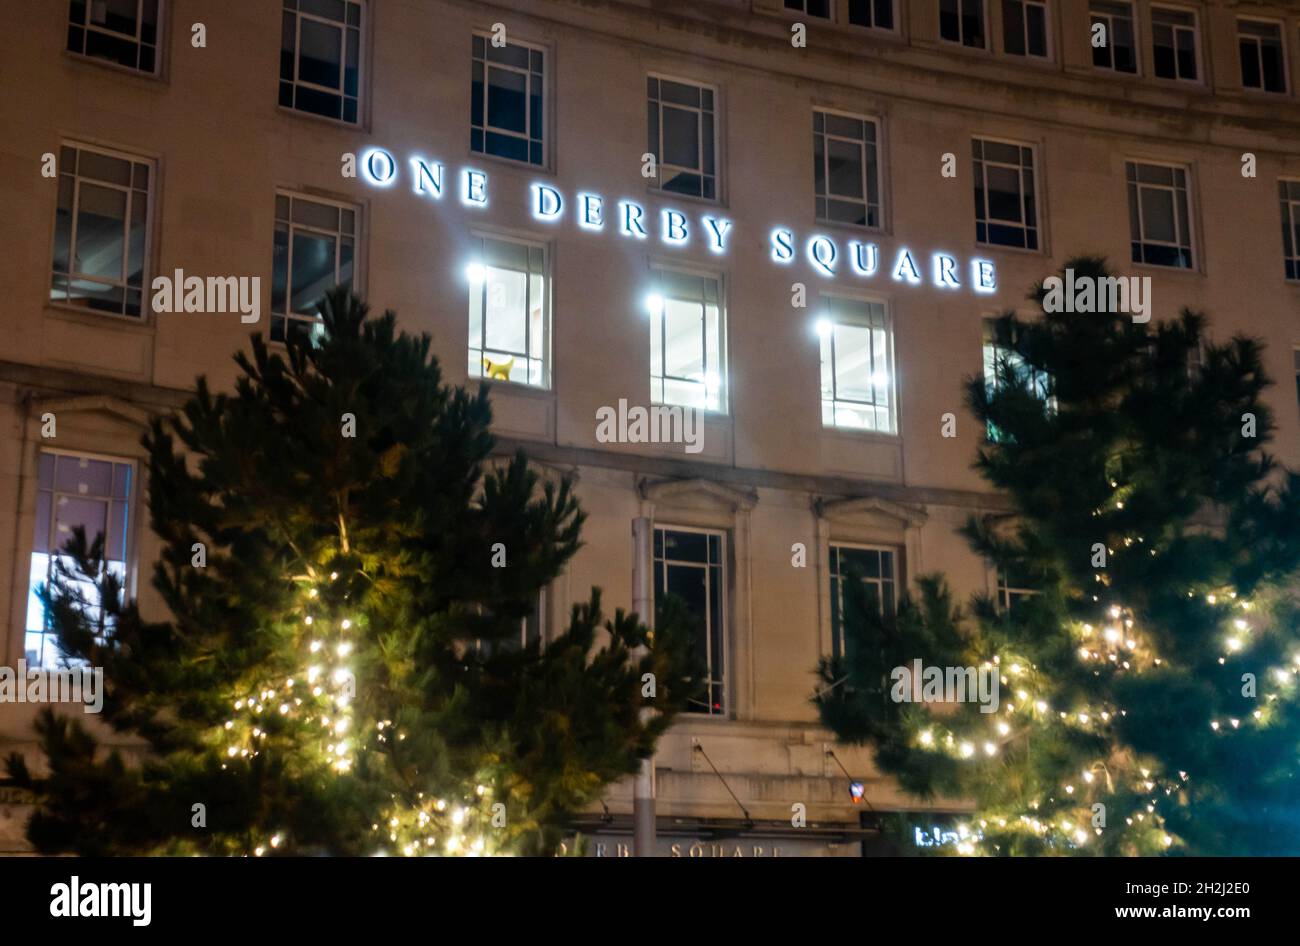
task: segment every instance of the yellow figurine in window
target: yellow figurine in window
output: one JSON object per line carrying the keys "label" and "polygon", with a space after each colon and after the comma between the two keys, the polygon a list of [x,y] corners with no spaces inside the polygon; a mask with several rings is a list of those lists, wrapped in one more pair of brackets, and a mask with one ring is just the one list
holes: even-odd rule
{"label": "yellow figurine in window", "polygon": [[484,356],[483,361],[486,377],[490,379],[496,379],[506,381],[510,381],[510,373],[514,363],[514,357],[512,356],[505,361],[498,363],[492,361]]}

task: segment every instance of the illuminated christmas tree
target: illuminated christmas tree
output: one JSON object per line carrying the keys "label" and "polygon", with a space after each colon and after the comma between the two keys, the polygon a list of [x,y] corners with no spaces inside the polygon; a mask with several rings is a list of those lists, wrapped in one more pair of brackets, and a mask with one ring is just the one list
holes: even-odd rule
{"label": "illuminated christmas tree", "polygon": [[392,312],[371,320],[360,301],[338,289],[322,303],[319,338],[294,337],[281,354],[256,335],[233,394],[214,394],[203,381],[177,418],[155,421],[148,436],[150,520],[164,547],[153,581],[171,614],[167,621],[146,621],[101,562],[101,543],[76,534],[42,596],[65,654],[104,670],[104,720],[139,746],[138,760],[102,750],[80,725],[46,711],[37,724],[49,772],[35,778],[18,755],[9,759],[9,775],[39,798],[27,835],[42,852],[267,854],[272,853],[427,854],[550,853],[557,845],[568,814],[595,800],[610,782],[634,772],[685,701],[686,636],[669,620],[653,636],[630,614],[603,618],[598,590],[547,643],[532,631],[539,594],[577,550],[583,516],[566,480],[542,483],[521,456],[490,470],[489,398],[444,384],[428,338],[398,333]]}
{"label": "illuminated christmas tree", "polygon": [[[992,378],[971,378],[966,397],[986,436],[976,467],[1015,510],[970,519],[964,535],[1002,576],[999,593],[958,609],[940,576],[924,577],[894,615],[879,616],[853,584],[846,607],[847,657],[823,663],[817,703],[823,719],[844,740],[871,743],[880,767],[916,795],[964,800],[975,807],[953,827],[960,843],[942,850],[970,854],[1300,854],[1300,706],[1300,634],[1294,578],[1300,555],[1300,496],[1295,475],[1278,467],[1265,451],[1273,426],[1261,395],[1268,385],[1258,343],[1243,337],[1210,344],[1197,313],[1149,326],[1124,313],[1045,312],[1034,321],[1005,316],[994,323]],[[1000,684],[998,702],[920,703],[893,699],[914,684],[894,668],[922,665],[994,671]],[[1069,263],[1077,280],[1106,277],[1103,261],[1091,257]],[[1047,289],[1039,285],[1032,296],[1042,309]]]}

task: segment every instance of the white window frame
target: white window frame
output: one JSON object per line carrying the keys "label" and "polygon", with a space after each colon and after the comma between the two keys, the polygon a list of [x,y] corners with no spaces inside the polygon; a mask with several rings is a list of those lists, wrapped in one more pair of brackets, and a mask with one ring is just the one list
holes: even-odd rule
{"label": "white window frame", "polygon": [[[135,598],[136,566],[135,560],[136,548],[135,538],[140,492],[138,488],[140,464],[135,458],[73,449],[38,446],[35,453],[36,470],[33,476],[33,492],[35,501],[39,503],[39,465],[42,454],[130,466],[131,478],[126,498],[122,500],[111,497],[104,498],[107,505],[105,520],[106,525],[111,522],[112,503],[124,503],[127,511],[123,540],[124,548],[122,590],[124,602]],[[32,508],[33,525],[28,553],[24,562],[25,589],[20,655],[27,656],[27,634],[40,634],[42,643],[37,653],[37,666],[42,666],[45,638],[53,636],[48,629],[33,631],[28,628],[30,613],[32,559],[37,553],[35,543],[35,524],[37,513],[35,504]],[[51,535],[47,539],[49,560],[47,564],[46,583],[52,570],[55,557],[61,555],[62,543],[56,541],[55,512],[58,496],[63,495],[55,487],[52,492],[50,520]],[[94,542],[95,536],[87,535],[87,542]]]}
{"label": "white window frame", "polygon": [[[483,150],[473,150],[471,138],[471,153],[536,169],[546,169],[550,167],[551,136],[548,132],[548,124],[552,111],[548,88],[551,61],[550,50],[547,46],[512,38],[505,45],[528,49],[530,64],[532,52],[539,52],[542,58],[539,96],[542,102],[542,127],[540,131],[541,161],[536,163],[493,153],[487,149],[487,135],[494,134],[522,140],[531,157],[532,130],[531,97],[534,74],[530,67],[526,69],[486,58],[486,46],[491,46],[492,34],[475,30],[471,36],[483,39],[485,44],[485,54],[482,59],[473,54],[471,45],[471,63],[478,62],[483,66],[482,112],[483,123],[480,129],[483,135]],[[523,76],[525,83],[525,129],[523,133],[514,130],[491,125],[489,121],[488,101],[490,92],[489,68]],[[471,120],[471,132],[477,128]]]}
{"label": "white window frame", "polygon": [[[701,411],[718,416],[727,415],[730,409],[729,382],[727,287],[726,280],[721,272],[663,263],[656,260],[650,263],[652,295],[657,296],[665,308],[669,297],[663,293],[661,274],[667,273],[713,281],[717,287],[718,301],[718,333],[717,346],[718,404],[716,408],[702,407],[663,400],[660,396],[668,380],[704,384],[706,406],[708,399],[709,352],[707,334],[701,334],[705,380],[700,382],[668,375],[663,371],[666,354],[666,321],[663,308],[657,313],[650,311],[651,351],[651,404]],[[653,336],[657,326],[660,333],[659,345],[660,365],[654,365],[655,342]],[[702,333],[707,333],[707,317],[705,317]]]}
{"label": "white window frame", "polygon": [[[1186,267],[1172,266],[1140,260],[1131,260],[1135,265],[1152,266],[1165,270],[1196,272],[1199,265],[1193,201],[1193,178],[1190,166],[1182,164],[1142,158],[1125,158],[1125,177],[1126,199],[1134,200],[1133,188],[1137,188],[1136,205],[1139,227],[1138,242],[1144,246],[1148,244],[1186,250],[1190,258],[1190,265]],[[1161,167],[1182,171],[1186,185],[1183,189],[1185,202],[1181,212],[1185,214],[1188,238],[1188,244],[1185,248],[1180,244],[1147,239],[1145,215],[1141,199],[1142,188],[1172,191],[1175,196],[1173,204],[1175,212],[1174,231],[1177,237],[1179,205],[1177,199],[1178,185],[1153,184],[1139,181],[1128,182],[1128,165],[1138,168],[1142,166]],[[1130,234],[1130,248],[1133,241]]]}
{"label": "white window frame", "polygon": [[1019,57],[1029,61],[1049,62],[1053,61],[1053,31],[1052,8],[1050,0],[1010,0],[1021,4],[1023,14],[1032,6],[1041,8],[1043,12],[1044,30],[1044,53],[1040,55],[1030,51],[1030,37],[1028,16],[1022,16],[1023,27],[1022,36],[1025,52],[1021,53],[1012,52],[1006,48],[1006,22],[1005,5],[1008,0],[1001,0],[999,12],[1002,18],[1002,50],[1004,54]]}
{"label": "white window frame", "polygon": [[[978,245],[992,248],[1017,250],[1039,253],[1045,252],[1040,188],[1041,164],[1038,146],[1034,143],[984,135],[972,135],[972,142],[1000,144],[1031,151],[1032,159],[1033,184],[1032,191],[1035,219],[1031,221],[1025,221],[1025,166],[1021,158],[1015,165],[988,158],[982,146],[981,155],[977,160],[972,153],[972,171],[974,176],[974,163],[978,161],[984,201],[982,222],[985,228],[985,240],[976,239]],[[1017,226],[1014,222],[992,219],[989,210],[989,188],[988,173],[990,165],[1015,171],[1020,187],[1019,207],[1021,215],[1020,228],[1024,233],[1026,244],[1031,230],[1035,241],[1035,246],[1000,243],[989,240],[990,226],[997,225],[1007,227]],[[978,211],[976,220],[977,226],[981,223]]]}
{"label": "white window frame", "polygon": [[[1181,6],[1166,4],[1153,4],[1150,9],[1151,21],[1151,69],[1152,77],[1164,81],[1197,84],[1203,84],[1205,68],[1201,51],[1201,38],[1199,16],[1196,10]],[[1174,34],[1174,48],[1175,70],[1178,71],[1177,47],[1178,32],[1191,29],[1196,73],[1194,77],[1177,75],[1173,77],[1161,76],[1156,73],[1155,43],[1156,39],[1156,14],[1161,11],[1191,16],[1191,27],[1184,24],[1169,24]]]}
{"label": "white window frame", "polygon": [[[902,574],[901,561],[904,550],[899,546],[836,540],[832,537],[827,544],[827,577],[832,586],[833,596],[830,611],[831,635],[830,654],[833,658],[844,656],[844,603],[843,586],[846,577],[840,569],[837,551],[841,549],[860,551],[889,552],[892,557],[891,576],[887,579],[893,586],[893,613],[897,613],[902,585]],[[872,578],[863,576],[862,584],[875,584],[877,591],[877,599],[884,614],[885,602],[883,592],[884,578]],[[840,622],[838,634],[835,625],[835,616],[838,612]]]}
{"label": "white window frame", "polygon": [[1264,17],[1236,16],[1236,32],[1239,74],[1243,67],[1240,57],[1240,49],[1244,37],[1253,40],[1260,69],[1261,83],[1264,75],[1263,67],[1262,44],[1258,36],[1243,36],[1240,28],[1243,21],[1275,27],[1278,31],[1281,55],[1282,89],[1277,91],[1269,90],[1263,85],[1257,87],[1245,85],[1243,76],[1242,88],[1248,93],[1257,93],[1267,95],[1290,95],[1291,85],[1286,23]]}
{"label": "white window frame", "polygon": [[[890,303],[883,297],[834,292],[822,292],[822,299],[835,299],[857,304],[881,306],[883,325],[879,326],[852,317],[847,319],[831,315],[829,310],[818,318],[831,324],[829,339],[819,331],[819,373],[818,378],[820,411],[823,429],[873,434],[892,437],[899,437],[899,388],[896,369],[893,313]],[[835,364],[834,326],[840,324],[871,330],[884,330],[887,348],[885,355],[888,377],[887,389],[889,430],[836,422],[839,406],[843,404],[848,409],[865,411],[871,409],[873,418],[880,405],[874,400],[867,402],[838,397]],[[823,386],[827,369],[824,350],[830,345],[830,398],[825,395]],[[826,423],[826,412],[829,406],[832,423]],[[869,359],[874,364],[876,360],[873,346]]]}
{"label": "white window frame", "polygon": [[[354,230],[352,234],[353,248],[351,291],[356,294],[361,294],[361,232],[363,224],[362,206],[346,201],[284,188],[276,188],[274,198],[285,197],[289,199],[288,232],[286,269],[285,312],[271,311],[267,330],[273,329],[275,318],[285,318],[285,339],[273,342],[279,345],[288,340],[291,323],[298,321],[312,326],[319,324],[319,317],[315,314],[296,313],[292,311],[293,285],[293,249],[295,232],[302,231],[333,237],[335,241],[335,258],[334,263],[336,282],[339,271],[343,232],[339,229],[329,231],[306,224],[296,223],[293,219],[293,202],[298,200],[330,206],[354,212]],[[272,247],[272,281],[274,278],[274,234],[281,221],[273,212]]]}
{"label": "white window frame", "polygon": [[[295,17],[294,30],[293,77],[289,84],[295,89],[300,87],[327,94],[338,95],[340,99],[340,115],[336,117],[301,108],[294,104],[280,106],[296,113],[308,115],[351,126],[362,126],[365,83],[366,49],[368,26],[367,0],[345,0],[357,5],[359,9],[357,63],[356,119],[346,119],[346,74],[349,64],[347,60],[347,32],[351,27],[346,23],[347,7],[342,22],[303,11],[300,2],[291,10],[281,0],[281,14],[290,13]],[[302,23],[304,19],[338,29],[340,33],[340,85],[333,89],[307,81],[300,77]],[[280,77],[277,82],[284,83],[284,79]]]}
{"label": "white window frame", "polygon": [[[713,661],[711,610],[706,604],[705,625],[707,665],[704,669],[709,702],[707,711],[687,709],[692,718],[700,717],[727,718],[734,715],[732,704],[735,695],[730,681],[733,655],[730,627],[728,588],[730,581],[727,531],[720,529],[677,525],[655,521],[652,525],[650,564],[656,571],[662,567],[663,585],[667,587],[666,567],[671,563],[685,567],[699,568],[705,573],[706,589],[706,602],[710,600],[709,594],[717,590],[722,627],[719,636],[723,667],[721,675],[715,679]],[[662,558],[654,554],[655,532],[676,532],[700,534],[719,537],[719,559],[720,581],[716,590],[711,579],[711,564],[707,562],[707,537],[706,542],[706,563],[701,566],[698,562],[670,559],[667,554],[666,542]],[[722,710],[714,711],[712,699],[715,686],[721,691]],[[656,574],[650,583],[653,594],[659,583],[660,575]]]}
{"label": "white window frame", "polygon": [[[858,203],[855,198],[832,194],[830,188],[829,149],[826,145],[831,140],[857,145],[861,159],[863,196],[861,202],[867,222],[861,225],[831,219],[828,215],[814,214],[820,223],[858,228],[880,232],[884,227],[885,201],[881,155],[882,151],[882,121],[877,117],[815,106],[813,110],[814,120],[819,115],[823,117],[822,131],[818,132],[814,126],[814,143],[819,136],[823,139],[822,172],[826,193],[818,193],[814,173],[814,201],[823,200],[833,200],[849,203]],[[826,116],[835,116],[871,124],[874,128],[874,139],[872,143],[875,153],[874,172],[877,201],[875,206],[876,224],[870,223],[872,205],[870,201],[871,170],[867,160],[867,143],[865,139],[853,139],[827,131]]]}
{"label": "white window frame", "polygon": [[1091,30],[1094,20],[1105,20],[1108,42],[1106,48],[1108,52],[1111,66],[1099,66],[1093,60],[1092,69],[1119,76],[1142,77],[1142,38],[1136,0],[1102,0],[1106,3],[1125,6],[1128,8],[1134,66],[1132,72],[1115,67],[1114,45],[1109,40],[1115,34],[1114,25],[1115,15],[1109,12],[1097,12],[1093,10],[1092,3],[1088,4],[1089,26],[1089,53],[1090,59],[1094,51],[1091,45]]}
{"label": "white window frame", "polygon": [[841,0],[826,0],[827,12],[825,16],[808,12],[807,8],[810,0],[799,0],[802,9],[794,9],[789,7],[786,0],[777,0],[783,13],[794,16],[808,16],[828,23],[836,21],[836,7]]}
{"label": "white window frame", "polygon": [[[545,241],[506,234],[492,230],[474,229],[471,233],[477,254],[482,248],[485,240],[513,244],[529,251],[539,249],[543,257],[541,266],[543,319],[541,351],[536,357],[527,350],[531,343],[530,313],[525,313],[525,352],[510,352],[510,356],[523,355],[525,359],[535,358],[541,362],[542,379],[540,383],[489,378],[483,361],[486,357],[487,315],[487,283],[484,279],[479,286],[469,285],[469,293],[480,292],[481,318],[479,346],[475,348],[474,339],[469,339],[468,350],[479,352],[477,371],[470,369],[470,376],[484,382],[509,384],[536,390],[548,390],[552,389],[553,369],[552,361],[553,343],[553,291],[551,273],[552,254],[550,244]],[[531,268],[525,275],[527,298],[531,299]],[[483,266],[481,258],[476,254],[473,260]],[[473,300],[468,302],[472,309]]]}
{"label": "white window frame", "polygon": [[[134,324],[146,323],[151,313],[151,268],[158,171],[158,163],[153,159],[132,153],[71,140],[62,140],[59,148],[71,148],[77,153],[77,171],[71,174],[74,184],[68,245],[69,263],[66,278],[70,292],[72,280],[77,279],[123,288],[124,308],[126,295],[132,288],[125,273],[129,256],[131,210],[137,190],[134,186],[134,168],[131,172],[132,183],[125,186],[92,178],[83,178],[81,171],[81,153],[88,152],[147,166],[149,179],[145,192],[144,243],[142,252],[140,313],[135,315],[122,311],[110,311],[64,299],[51,298],[54,276],[54,254],[58,240],[57,219],[58,215],[57,192],[55,198],[55,224],[52,230],[45,304],[93,315],[126,320]],[[120,280],[76,272],[77,229],[80,210],[81,183],[84,179],[101,188],[127,192],[127,200],[124,221],[122,267],[124,275]],[[66,173],[60,169],[58,173],[60,178]]]}
{"label": "white window frame", "polygon": [[[141,28],[144,0],[136,0],[136,30],[134,36],[129,37],[125,34],[99,26],[91,22],[92,0],[86,0],[84,12],[85,20],[76,24],[71,18],[71,8],[68,14],[68,26],[83,29],[81,50],[68,50],[69,53],[79,58],[146,76],[158,77],[162,75],[162,65],[164,46],[164,20],[167,0],[158,0],[154,44],[148,44],[143,41]],[[137,48],[137,64],[141,49],[151,45],[154,51],[154,67],[150,71],[137,66],[130,66],[85,52],[87,45],[87,34],[92,32],[120,39],[126,38],[133,41]]]}
{"label": "white window frame", "polygon": [[[664,73],[651,71],[646,73],[647,79],[654,79],[661,83],[665,81],[693,87],[711,92],[713,99],[713,109],[697,108],[676,103],[667,103],[668,107],[696,113],[698,140],[697,158],[699,165],[698,169],[665,163],[664,112],[665,104],[661,85],[658,97],[652,99],[646,89],[646,102],[656,102],[658,116],[656,166],[656,172],[651,189],[657,193],[714,204],[722,203],[722,174],[723,158],[721,150],[721,95],[719,86]],[[714,196],[696,195],[667,190],[663,186],[665,168],[701,176],[702,180],[711,176],[713,180]],[[713,174],[706,173],[704,166],[704,151],[703,116],[705,112],[711,113],[713,121]]]}
{"label": "white window frame", "polygon": [[1010,585],[1008,575],[1003,568],[995,564],[993,568],[995,577],[995,595],[997,608],[1000,613],[1011,613],[1014,609],[1013,597],[1018,599],[1038,596],[1042,594],[1041,589],[1036,589]]}
{"label": "white window frame", "polygon": [[875,22],[874,0],[864,0],[870,5],[872,25],[854,23],[850,18],[849,5],[853,0],[838,0],[845,4],[844,13],[844,25],[857,29],[865,29],[887,33],[896,34],[900,32],[898,0],[887,0],[890,6],[892,26],[888,27],[879,26]]}
{"label": "white window frame", "polygon": [[954,0],[958,5],[958,39],[953,39],[943,36],[942,29],[942,14],[941,5],[944,0],[934,0],[939,15],[938,26],[938,34],[940,42],[964,49],[988,52],[992,50],[992,42],[990,34],[990,19],[989,0],[980,0],[983,43],[979,45],[967,43],[963,26],[964,18],[961,7],[969,0]]}

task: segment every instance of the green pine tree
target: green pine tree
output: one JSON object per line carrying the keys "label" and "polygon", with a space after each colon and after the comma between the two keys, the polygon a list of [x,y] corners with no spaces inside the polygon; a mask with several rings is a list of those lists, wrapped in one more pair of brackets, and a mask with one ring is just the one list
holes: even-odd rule
{"label": "green pine tree", "polygon": [[[822,663],[817,703],[824,721],[844,740],[871,743],[880,768],[918,796],[963,799],[975,808],[959,825],[959,852],[989,854],[1300,854],[1300,705],[1300,631],[1294,579],[1300,556],[1300,492],[1295,474],[1279,467],[1265,451],[1274,425],[1261,396],[1267,385],[1259,342],[1239,336],[1219,345],[1206,341],[1203,316],[1189,312],[1148,329],[1127,315],[1044,312],[1039,319],[997,319],[996,383],[969,379],[967,401],[989,435],[975,462],[980,474],[1014,504],[1014,517],[971,517],[964,534],[977,552],[1035,594],[1000,603],[986,595],[958,608],[940,575],[924,577],[894,615],[880,617],[857,592],[850,595],[847,658]],[[998,712],[985,714],[976,703],[940,705],[898,701],[908,681],[893,671],[920,658],[926,666],[994,668],[1000,681]],[[1067,264],[1080,278],[1106,277],[1103,260],[1085,257]],[[1048,287],[1039,284],[1031,296],[1043,310]]]}
{"label": "green pine tree", "polygon": [[48,771],[36,778],[16,755],[7,760],[10,776],[39,797],[27,834],[39,851],[91,854],[186,853],[550,853],[572,812],[596,799],[611,782],[634,772],[687,699],[688,644],[679,621],[665,621],[654,634],[621,609],[606,620],[597,589],[549,644],[521,643],[521,628],[542,589],[577,551],[583,516],[567,482],[541,484],[522,456],[490,472],[489,397],[445,385],[427,337],[398,333],[393,313],[371,319],[364,305],[340,288],[320,305],[323,333],[315,342],[294,337],[280,355],[256,335],[232,394],[212,393],[203,379],[179,416],[154,422],[148,435],[150,518],[164,548],[152,581],[171,613],[168,621],[147,621],[102,566],[102,541],[75,534],[42,595],[64,653],[105,672],[103,720],[141,746],[133,758],[103,750],[81,725],[46,711],[37,722]]}

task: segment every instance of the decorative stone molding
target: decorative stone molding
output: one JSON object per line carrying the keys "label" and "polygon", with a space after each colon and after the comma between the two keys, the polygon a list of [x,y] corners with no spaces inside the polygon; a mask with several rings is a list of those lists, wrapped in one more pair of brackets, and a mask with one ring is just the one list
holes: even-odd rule
{"label": "decorative stone molding", "polygon": [[834,520],[843,520],[866,514],[882,515],[896,521],[903,526],[909,528],[918,528],[928,520],[928,514],[924,506],[897,502],[875,496],[832,500],[818,497],[813,500],[813,510],[819,518]]}
{"label": "decorative stone molding", "polygon": [[638,493],[643,500],[653,503],[688,500],[692,498],[700,498],[713,505],[728,509],[733,512],[750,511],[758,501],[758,492],[751,488],[739,488],[700,478],[651,481],[644,478],[638,482]]}

